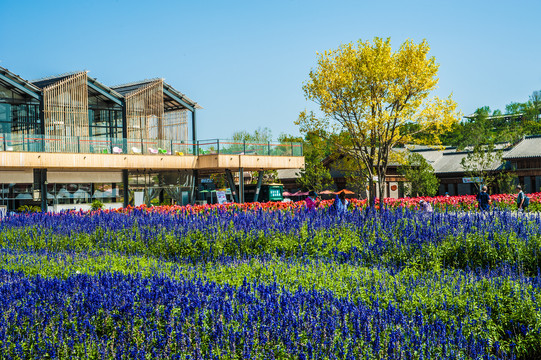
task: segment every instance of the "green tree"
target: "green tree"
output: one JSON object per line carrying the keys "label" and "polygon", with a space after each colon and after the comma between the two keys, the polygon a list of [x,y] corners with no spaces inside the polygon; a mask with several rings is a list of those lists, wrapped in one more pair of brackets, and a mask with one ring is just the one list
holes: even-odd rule
{"label": "green tree", "polygon": [[[317,103],[323,116],[317,116],[313,113],[302,112],[296,122],[303,133],[320,129],[331,135],[348,134],[348,141],[338,142],[339,152],[348,156],[361,158],[363,166],[358,171],[367,173],[370,202],[374,203],[376,196],[375,176],[379,178],[379,192],[380,198],[384,193],[385,181],[391,150],[396,145],[411,141],[413,135],[418,135],[421,142],[439,143],[439,135],[448,130],[458,119],[456,104],[450,97],[444,100],[437,98],[429,99],[429,94],[436,88],[438,66],[434,57],[428,57],[429,47],[426,41],[416,44],[409,40],[402,44],[398,51],[393,51],[389,39],[374,38],[373,42],[360,41],[344,45],[319,55],[317,68],[310,72],[308,81],[303,87],[306,98]],[[417,126],[406,127],[409,122]]]}
{"label": "green tree", "polygon": [[324,165],[323,161],[333,153],[332,148],[332,144],[328,141],[326,141],[326,135],[322,132],[308,132],[305,137],[303,149],[304,149],[305,164],[305,168],[300,170],[297,182],[303,190],[313,190],[317,192],[333,187],[333,180],[328,167]]}
{"label": "green tree", "polygon": [[492,138],[489,118],[490,114],[490,108],[486,106],[477,109],[474,114],[473,118],[468,119],[461,130],[463,132],[460,141],[456,144],[459,148],[463,149],[471,146],[475,146],[486,143],[487,141],[491,141]]}
{"label": "green tree", "polygon": [[438,192],[439,181],[437,177],[435,176],[433,167],[429,164],[423,156],[417,153],[410,152],[408,156],[405,164],[399,167],[398,172],[405,177],[407,183],[406,186],[406,192],[408,196],[433,196]]}
{"label": "green tree", "polygon": [[529,101],[526,103],[524,112],[525,114],[524,127],[523,131],[521,135],[541,134],[541,91],[534,91],[530,97]]}
{"label": "green tree", "polygon": [[[265,152],[269,148],[266,144],[272,141],[272,132],[268,127],[256,129],[252,134],[246,130],[234,132],[231,138],[237,142],[245,142],[243,146],[244,150],[238,149],[241,152],[260,151],[262,146],[265,148]],[[273,183],[277,181],[277,170],[265,170],[263,173],[263,183]],[[252,172],[252,183],[257,183],[257,179],[259,175],[258,171]],[[223,182],[225,182],[225,175],[221,175],[219,176],[215,176],[215,181],[220,181],[221,184],[223,177]]]}
{"label": "green tree", "polygon": [[478,189],[483,185],[490,187],[497,183],[499,173],[495,170],[502,166],[503,151],[496,148],[495,144],[493,142],[488,144],[481,144],[475,145],[461,161],[461,165],[466,175],[479,180],[474,183]]}
{"label": "green tree", "polygon": [[299,175],[301,176],[296,180],[303,190],[313,190],[317,192],[330,188],[333,184],[333,181],[328,168],[322,163],[322,157],[315,151],[311,151],[305,154],[305,168],[300,170]]}

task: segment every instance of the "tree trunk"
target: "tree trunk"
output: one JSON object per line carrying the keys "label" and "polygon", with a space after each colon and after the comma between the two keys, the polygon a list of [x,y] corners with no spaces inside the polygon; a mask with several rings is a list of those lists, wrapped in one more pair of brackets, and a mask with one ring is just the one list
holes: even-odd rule
{"label": "tree trunk", "polygon": [[379,198],[380,210],[382,210],[383,209],[385,193],[385,174],[383,173],[379,174],[378,173],[378,177],[379,183],[378,181],[379,189]]}

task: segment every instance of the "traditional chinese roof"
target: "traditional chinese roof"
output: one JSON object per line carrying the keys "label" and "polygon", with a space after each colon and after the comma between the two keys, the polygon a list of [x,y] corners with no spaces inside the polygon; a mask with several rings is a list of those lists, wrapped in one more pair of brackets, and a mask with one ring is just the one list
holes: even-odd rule
{"label": "traditional chinese roof", "polygon": [[536,158],[541,157],[541,135],[533,135],[529,136],[526,136],[509,151],[504,155],[504,159]]}

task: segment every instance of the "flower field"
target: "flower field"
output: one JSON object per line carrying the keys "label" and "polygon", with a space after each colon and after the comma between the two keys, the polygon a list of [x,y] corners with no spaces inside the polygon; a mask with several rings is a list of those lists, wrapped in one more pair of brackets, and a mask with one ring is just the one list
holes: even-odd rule
{"label": "flower field", "polygon": [[[142,208],[107,212],[14,215],[0,221],[0,352],[2,359],[359,359],[541,359],[541,217],[536,213],[525,214],[496,210],[488,213],[465,211],[474,201],[443,198],[434,213],[424,214],[414,210],[419,199],[388,201],[380,210],[372,209],[356,200],[349,212],[337,214],[325,205],[316,211],[306,211],[301,203],[285,204]],[[498,209],[514,202],[502,197]],[[539,203],[539,194],[533,194],[532,205]]]}

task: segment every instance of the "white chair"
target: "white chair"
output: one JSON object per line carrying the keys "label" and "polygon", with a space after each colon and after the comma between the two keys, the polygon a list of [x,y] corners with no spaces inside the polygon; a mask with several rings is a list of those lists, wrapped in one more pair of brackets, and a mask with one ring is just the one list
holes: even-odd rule
{"label": "white chair", "polygon": [[132,147],[132,152],[135,154],[141,154],[141,149],[136,147]]}
{"label": "white chair", "polygon": [[119,147],[114,146],[112,150],[113,154],[120,154],[122,153],[122,149]]}

